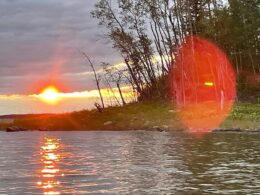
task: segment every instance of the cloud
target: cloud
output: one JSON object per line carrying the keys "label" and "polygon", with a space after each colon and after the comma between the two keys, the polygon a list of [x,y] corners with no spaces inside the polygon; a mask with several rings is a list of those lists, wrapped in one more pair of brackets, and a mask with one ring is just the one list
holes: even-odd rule
{"label": "cloud", "polygon": [[[96,90],[91,90],[89,91],[83,91],[68,93],[57,93],[57,101],[53,104],[45,100],[44,95],[42,94],[20,95],[19,94],[15,95],[0,95],[0,115],[7,114],[43,113],[61,113],[74,111],[78,110],[89,109],[94,109],[94,103],[100,101],[99,92]],[[114,104],[118,104],[118,100],[120,103],[120,95],[117,88],[112,88],[113,92],[106,89],[101,90],[105,103],[105,104],[109,105]],[[131,87],[127,86],[121,88],[124,97],[126,102],[132,101],[134,97]]]}
{"label": "cloud", "polygon": [[[34,82],[36,83],[44,80],[47,82],[53,80],[54,77],[59,80],[69,84],[75,88],[75,91],[94,88],[92,75],[87,75],[84,79],[84,85],[81,78],[80,82],[76,75],[82,72],[90,71],[90,67],[86,63],[84,59],[78,51],[83,49],[94,61],[96,65],[103,61],[113,63],[119,62],[121,59],[117,52],[112,49],[112,45],[102,37],[105,30],[97,25],[98,22],[90,16],[90,12],[93,8],[96,0],[43,0],[2,0],[0,3],[0,61],[0,94],[25,93],[29,85]],[[75,78],[63,76],[69,74],[73,75],[75,72]]]}

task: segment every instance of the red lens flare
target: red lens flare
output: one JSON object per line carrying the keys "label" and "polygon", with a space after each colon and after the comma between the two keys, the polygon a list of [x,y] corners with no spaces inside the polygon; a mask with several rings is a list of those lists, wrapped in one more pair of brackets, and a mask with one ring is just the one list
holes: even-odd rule
{"label": "red lens flare", "polygon": [[179,116],[184,124],[188,129],[189,131],[200,132],[208,132],[218,127],[225,119],[228,115],[233,105],[236,95],[236,77],[231,64],[225,54],[214,44],[206,40],[196,36],[189,36],[179,48],[176,58],[176,62],[173,66],[172,71],[172,92],[174,101],[178,110]]}

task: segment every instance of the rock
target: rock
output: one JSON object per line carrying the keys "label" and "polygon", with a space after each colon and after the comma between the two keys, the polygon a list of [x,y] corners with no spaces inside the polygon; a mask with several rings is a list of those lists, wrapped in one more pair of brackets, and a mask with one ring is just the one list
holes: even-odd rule
{"label": "rock", "polygon": [[6,132],[18,132],[19,131],[19,127],[13,126],[12,127],[8,127],[6,128]]}
{"label": "rock", "polygon": [[102,125],[107,126],[113,124],[113,122],[112,121],[108,121],[106,122]]}
{"label": "rock", "polygon": [[164,132],[168,131],[168,125],[167,128],[157,126],[153,126],[151,130],[151,131],[155,131]]}
{"label": "rock", "polygon": [[28,131],[28,129],[23,128],[15,126],[10,126],[12,127],[7,127],[6,130],[6,132],[15,132],[24,131]]}
{"label": "rock", "polygon": [[160,128],[156,130],[160,131],[158,132],[165,132],[166,130],[167,129]]}
{"label": "rock", "polygon": [[231,131],[241,131],[241,128],[232,128]]}

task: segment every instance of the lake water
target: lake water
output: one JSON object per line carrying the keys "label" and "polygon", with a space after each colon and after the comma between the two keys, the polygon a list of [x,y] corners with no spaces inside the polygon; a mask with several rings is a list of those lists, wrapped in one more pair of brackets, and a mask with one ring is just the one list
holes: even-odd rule
{"label": "lake water", "polygon": [[12,133],[0,132],[0,194],[77,194],[196,194],[200,195],[207,194],[260,194],[260,134],[238,133],[213,133],[198,137],[183,133],[135,131],[126,131],[122,132],[26,132]]}

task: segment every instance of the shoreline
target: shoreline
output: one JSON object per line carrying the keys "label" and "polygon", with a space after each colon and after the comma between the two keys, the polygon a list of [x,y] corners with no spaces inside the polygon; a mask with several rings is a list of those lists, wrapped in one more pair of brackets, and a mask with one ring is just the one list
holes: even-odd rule
{"label": "shoreline", "polygon": [[[21,132],[121,132],[134,131],[153,132],[188,132],[186,133],[190,132],[184,129],[180,130],[181,129],[131,129],[113,130],[73,130],[35,130],[31,129],[14,131],[8,131],[5,129],[0,129],[0,132],[14,133]],[[260,133],[260,129],[215,129],[213,130],[204,133],[206,133],[229,133],[227,132],[234,133]],[[197,133],[197,132],[195,132],[193,133]],[[203,133],[205,132],[201,132],[202,133]],[[199,134],[200,132],[198,132]]]}
{"label": "shoreline", "polygon": [[[45,131],[105,131],[103,130],[114,131],[141,130],[152,131],[182,131],[186,128],[184,126],[180,121],[176,109],[170,103],[154,102],[148,102],[144,103],[134,103],[119,107],[109,107],[104,109],[102,113],[95,110],[86,110],[64,114],[46,115],[47,114],[39,115],[29,115],[15,119],[13,123],[7,124],[0,124],[0,129],[5,129],[9,127],[15,127],[23,131],[30,131],[34,130]],[[232,111],[220,127],[213,131],[230,131],[239,132],[243,131],[248,132],[256,132],[260,131],[260,103],[236,103],[234,106]]]}

